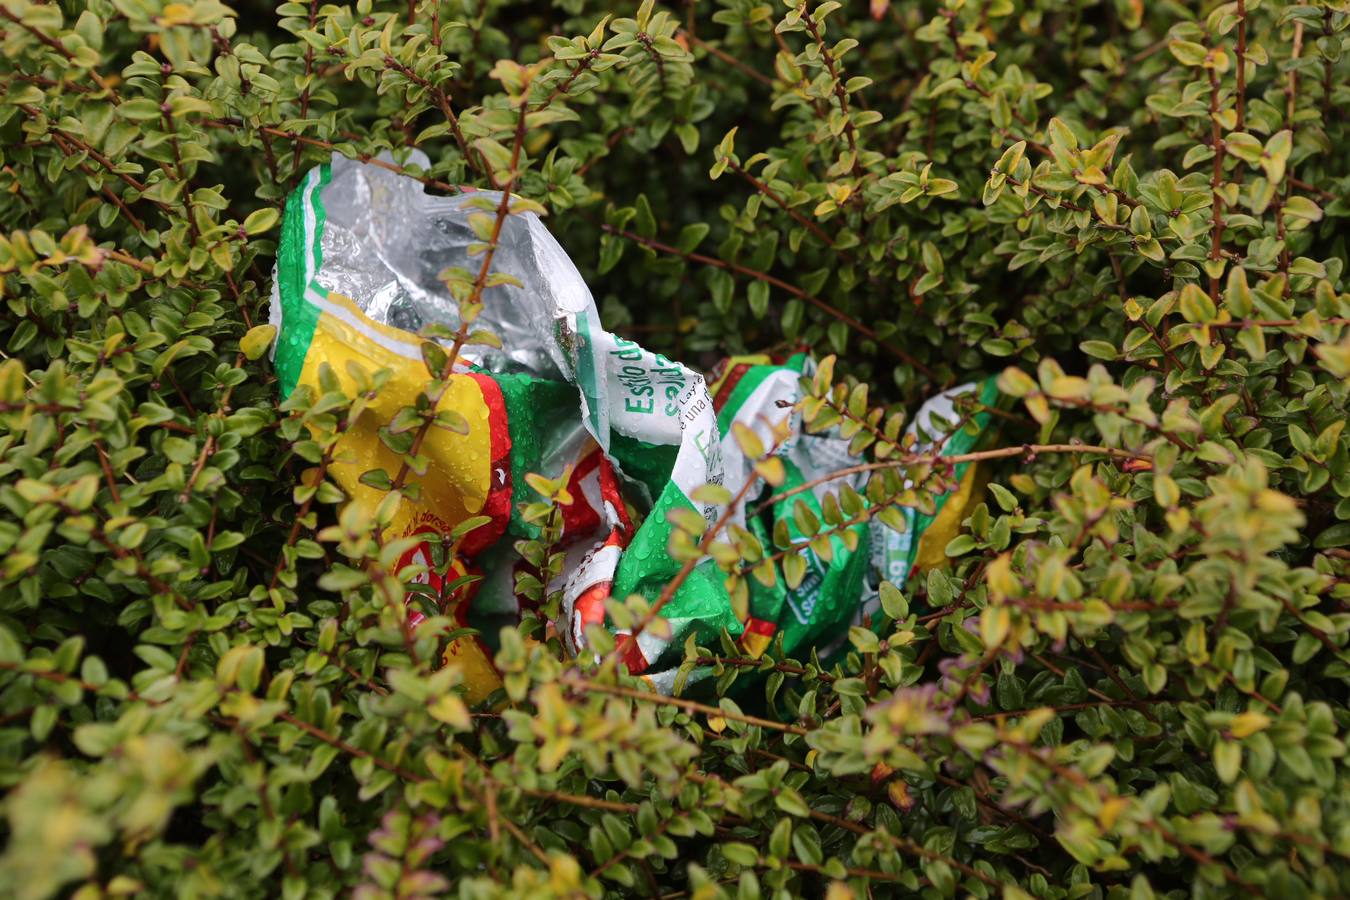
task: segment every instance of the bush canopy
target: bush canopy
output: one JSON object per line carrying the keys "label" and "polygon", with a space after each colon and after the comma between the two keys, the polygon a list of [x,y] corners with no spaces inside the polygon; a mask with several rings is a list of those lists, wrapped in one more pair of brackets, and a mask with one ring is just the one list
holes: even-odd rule
{"label": "bush canopy", "polygon": [[[12,897],[738,896],[1096,898],[1350,895],[1350,435],[1345,434],[1350,335],[1346,271],[1350,182],[1350,3],[1099,0],[633,3],[428,0],[223,5],[212,0],[0,0],[0,292],[0,777],[4,792],[0,890]],[[899,435],[921,400],[952,384],[994,375],[1005,398],[996,446],[980,455],[990,482],[939,565],[882,589],[882,610],[839,661],[749,654],[730,636],[685,648],[688,666],[714,666],[716,684],[700,695],[660,696],[620,671],[602,628],[593,655],[571,660],[549,629],[561,485],[540,474],[517,590],[538,609],[499,636],[503,692],[473,705],[441,653],[458,632],[443,615],[410,630],[406,605],[425,566],[398,566],[405,546],[382,535],[392,507],[419,488],[422,444],[464,332],[427,355],[426,387],[384,432],[399,465],[364,478],[390,494],[378,513],[356,515],[330,474],[344,427],[384,382],[373,372],[365,392],[300,389],[283,402],[268,354],[271,277],[285,200],[306,172],[337,154],[406,173],[439,194],[494,187],[530,201],[582,270],[611,329],[703,369],[725,355],[805,349],[820,363],[799,409],[814,429],[838,429],[872,478],[864,497],[833,489],[824,521],[803,515],[800,530],[825,542],[860,518],[891,522],[949,487],[952,459],[916,452]],[[792,554],[738,531],[679,521],[672,551],[688,562],[710,555],[732,586]],[[651,597],[613,598],[610,623],[661,628]],[[482,307],[490,265],[478,277],[446,276],[465,316]],[[491,261],[508,207],[485,214],[476,258]],[[451,537],[429,565],[450,567]]]}

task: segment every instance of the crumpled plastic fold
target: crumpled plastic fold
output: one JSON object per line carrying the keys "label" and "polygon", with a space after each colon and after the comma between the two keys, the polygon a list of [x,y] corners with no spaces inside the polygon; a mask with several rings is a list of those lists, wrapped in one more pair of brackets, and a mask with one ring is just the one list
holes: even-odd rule
{"label": "crumpled plastic fold", "polygon": [[[772,444],[772,424],[790,415],[789,437],[778,449],[788,476],[782,492],[848,466],[847,442],[836,435],[807,435],[793,409],[812,364],[807,356],[734,358],[721,365],[711,385],[701,373],[603,329],[590,291],[574,264],[538,216],[525,212],[506,218],[492,265],[521,283],[487,288],[477,327],[495,332],[502,347],[469,346],[440,403],[468,421],[467,434],[431,428],[421,449],[429,462],[417,499],[404,498],[386,536],[429,535],[402,560],[428,566],[419,579],[439,599],[443,613],[480,633],[451,641],[446,662],[462,667],[468,699],[482,701],[501,685],[491,661],[495,631],[519,618],[525,599],[515,593],[516,572],[534,572],[514,546],[540,532],[520,515],[520,505],[538,499],[525,475],[557,477],[570,465],[572,504],[563,507],[565,564],[551,590],[562,591],[562,612],[554,625],[569,653],[588,653],[587,628],[603,625],[617,635],[627,668],[666,694],[708,673],[682,667],[686,639],[711,647],[724,630],[752,657],[775,648],[787,655],[842,647],[850,626],[875,619],[880,580],[901,584],[915,566],[936,565],[977,490],[975,467],[957,466],[954,493],[936,497],[938,510],[928,517],[906,508],[907,529],[898,533],[873,518],[851,526],[855,538],[832,537],[828,560],[811,551],[792,523],[792,503],[804,499],[819,516],[824,494],[848,479],[838,479],[758,511],[770,494],[755,489],[732,518],[771,546],[774,525],[784,517],[807,562],[806,577],[792,590],[781,576],[771,588],[751,578],[747,613],[737,615],[722,573],[710,558],[699,563],[661,611],[669,627],[642,631],[634,641],[608,619],[606,601],[636,593],[654,601],[682,566],[668,552],[675,510],[691,510],[712,524],[723,510],[693,498],[698,486],[719,483],[735,494],[755,475],[731,431],[740,422]],[[471,255],[470,198],[500,199],[489,191],[434,197],[414,178],[337,156],[311,171],[287,201],[270,314],[279,331],[273,359],[284,396],[306,385],[320,394],[323,367],[348,392],[379,369],[390,370],[387,381],[342,436],[342,457],[329,471],[353,503],[374,510],[386,494],[360,479],[369,470],[398,471],[399,459],[377,434],[403,406],[412,404],[429,379],[416,332],[431,323],[458,328],[458,308],[438,275],[450,266],[476,272],[482,255]],[[923,424],[915,449],[965,453],[988,431],[988,414],[976,416],[976,428],[953,428],[955,397],[973,391],[986,406],[997,399],[991,380],[946,391],[925,405],[910,428]],[[431,540],[480,515],[488,521],[463,537],[447,574],[435,573]],[[863,491],[866,475],[855,475],[851,486]]]}

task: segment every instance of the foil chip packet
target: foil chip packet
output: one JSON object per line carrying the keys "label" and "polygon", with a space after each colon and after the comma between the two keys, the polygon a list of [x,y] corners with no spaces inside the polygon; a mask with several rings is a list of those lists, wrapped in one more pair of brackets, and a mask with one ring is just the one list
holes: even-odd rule
{"label": "foil chip packet", "polygon": [[[394,537],[429,535],[400,561],[428,566],[419,580],[440,597],[445,615],[482,635],[452,640],[444,661],[463,670],[466,700],[481,702],[501,685],[487,640],[522,614],[514,574],[524,564],[514,544],[540,535],[519,508],[540,498],[526,481],[531,472],[555,479],[570,467],[571,504],[562,508],[565,564],[549,591],[562,591],[561,620],[553,623],[569,653],[587,653],[586,629],[608,623],[605,602],[637,593],[654,602],[682,567],[669,553],[672,510],[692,509],[711,524],[724,510],[692,499],[699,486],[719,483],[735,495],[755,473],[732,434],[733,423],[744,423],[770,447],[772,424],[791,414],[790,438],[777,449],[787,474],[782,493],[857,463],[837,433],[807,434],[794,407],[814,363],[803,353],[775,362],[765,355],[725,360],[709,383],[701,373],[603,329],[589,288],[566,253],[535,213],[506,217],[492,264],[521,283],[486,288],[476,326],[497,334],[502,347],[467,347],[439,404],[467,420],[467,434],[432,427],[420,449],[429,462],[417,499],[404,498],[385,534]],[[400,459],[377,434],[402,407],[412,405],[429,380],[417,332],[431,323],[458,328],[459,308],[438,276],[448,267],[478,268],[467,197],[501,200],[498,192],[476,191],[455,197],[430,196],[415,178],[334,154],[332,161],[311,170],[287,201],[269,319],[279,329],[273,358],[283,397],[305,384],[318,390],[320,367],[326,362],[349,394],[356,388],[349,366],[392,374],[340,440],[344,458],[329,470],[351,502],[374,512],[386,493],[360,481],[366,470],[398,471]],[[873,517],[861,524],[852,550],[836,535],[827,561],[803,544],[807,573],[795,590],[780,576],[772,589],[750,578],[747,619],[737,616],[721,571],[710,557],[701,561],[662,609],[668,634],[641,633],[623,645],[623,661],[655,690],[667,694],[709,673],[681,671],[687,639],[714,646],[726,630],[747,656],[759,657],[779,638],[786,656],[846,648],[848,627],[878,619],[880,582],[902,585],[914,569],[939,565],[981,487],[977,465],[955,466],[956,491],[936,496],[931,516],[904,507],[906,530],[897,532]],[[956,428],[955,399],[973,392],[986,408],[998,400],[993,378],[948,390],[928,401],[910,423],[918,452],[968,453],[990,433],[988,412],[974,416],[975,428]],[[795,538],[792,503],[804,499],[818,515],[825,492],[847,482],[862,494],[867,472],[805,490],[747,519],[745,506],[758,508],[775,489],[753,490],[731,518],[770,545],[774,524],[785,517]],[[476,516],[488,521],[464,535],[445,576],[431,569],[431,543]]]}

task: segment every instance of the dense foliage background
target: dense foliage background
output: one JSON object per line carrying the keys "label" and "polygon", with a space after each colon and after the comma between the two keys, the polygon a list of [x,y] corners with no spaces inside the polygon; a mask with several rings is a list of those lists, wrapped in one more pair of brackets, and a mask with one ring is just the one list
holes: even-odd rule
{"label": "dense foliage background", "polygon": [[[422,896],[727,895],[1110,897],[1350,894],[1350,654],[1350,435],[1345,435],[1350,311],[1345,279],[1350,153],[1350,3],[991,0],[770,5],[746,0],[655,6],[457,0],[253,3],[1,0],[0,343],[0,763],[6,836],[0,878],[6,896]],[[948,550],[954,564],[885,591],[887,622],[840,665],[740,656],[734,645],[689,649],[738,699],[655,698],[596,663],[566,662],[535,620],[503,639],[504,701],[471,711],[437,661],[451,626],[441,618],[408,635],[398,548],[378,544],[379,523],[340,513],[341,492],[324,477],[353,398],[303,393],[279,407],[264,323],[280,206],[302,173],[334,152],[361,158],[415,146],[435,162],[413,173],[436,191],[495,184],[537,201],[593,288],[609,326],[696,365],[732,352],[800,345],[839,358],[810,410],[822,426],[841,419],[879,470],[932,486],[949,463],[890,446],[905,412],[945,384],[997,371],[1018,404],[1004,422],[989,495]],[[558,563],[543,543],[529,549],[544,570]]]}

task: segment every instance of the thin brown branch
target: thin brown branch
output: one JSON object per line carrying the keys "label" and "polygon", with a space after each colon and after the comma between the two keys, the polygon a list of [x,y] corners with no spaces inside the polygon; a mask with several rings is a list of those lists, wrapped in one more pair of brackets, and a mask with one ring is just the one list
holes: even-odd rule
{"label": "thin brown branch", "polygon": [[791,217],[828,246],[833,247],[834,241],[818,224],[806,218],[770,187],[747,171],[737,163],[728,159],[728,167],[738,174],[754,187],[759,192],[768,198],[783,210]]}
{"label": "thin brown branch", "polygon": [[[300,109],[298,118],[302,120],[306,119],[309,111],[310,97],[308,82],[313,73],[314,59],[314,47],[307,43],[304,60],[304,77],[306,85],[302,91],[299,99]],[[319,5],[318,0],[310,0],[308,17],[309,21],[308,28],[313,31],[316,25]],[[302,146],[299,142],[293,147],[292,170],[292,176],[298,172],[301,156]]]}
{"label": "thin brown branch", "polygon": [[775,81],[734,56],[707,42],[693,35],[690,31],[686,30],[685,33],[690,43],[736,69],[754,80],[768,87],[774,87]]}
{"label": "thin brown branch", "polygon": [[865,173],[860,161],[855,127],[852,123],[848,98],[848,93],[833,55],[826,43],[818,25],[803,3],[798,9],[801,21],[817,46],[833,85],[833,92],[840,105],[840,109],[844,122],[843,130],[852,159],[852,173],[859,178]]}
{"label": "thin brown branch", "polygon": [[1236,14],[1238,21],[1236,43],[1236,116],[1235,131],[1245,131],[1246,56],[1247,48],[1247,25],[1246,0],[1237,0]]}
{"label": "thin brown branch", "polygon": [[607,224],[601,224],[602,230],[663,253],[678,256],[687,260],[719,268],[764,282],[812,305],[871,340],[903,362],[936,382],[941,381],[935,372],[912,355],[893,344],[880,338],[875,330],[823,300],[773,275],[717,258],[694,252],[687,252],[652,238],[648,238]]}
{"label": "thin brown branch", "polygon": [[[730,657],[704,656],[693,659],[694,666],[729,666],[739,668],[751,668],[759,670],[764,668],[764,660],[745,657]],[[768,667],[772,670],[787,674],[812,678],[830,684],[836,680],[835,676],[820,670],[811,671],[798,664],[786,662],[774,662]]]}
{"label": "thin brown branch", "polygon": [[[0,6],[0,15],[7,19],[38,39],[42,43],[63,57],[70,66],[77,68],[81,68],[73,54],[59,41],[37,29],[30,26],[6,7]],[[107,92],[110,101],[116,105],[121,103],[121,99],[113,88],[97,70],[91,69],[84,69],[100,88]]]}
{"label": "thin brown branch", "polygon": [[[511,191],[519,176],[520,158],[525,139],[528,104],[526,95],[521,95],[518,120],[509,168],[510,175],[505,185],[500,187],[501,197],[496,210],[493,226],[483,254],[483,259],[464,307],[480,304],[500,240],[502,229],[510,211]],[[435,421],[436,409],[445,390],[447,381],[469,336],[468,321],[463,321],[457,331],[441,372],[436,373],[435,385],[427,395],[429,402],[427,415],[418,426],[408,452],[404,457],[390,488],[391,492],[401,492],[412,469],[411,461],[417,457],[425,440]],[[376,531],[376,542],[382,538],[382,527]]]}
{"label": "thin brown branch", "polygon": [[741,713],[736,713],[688,699],[661,694],[650,691],[605,684],[577,676],[568,676],[563,679],[563,684],[579,693],[592,692],[627,698],[658,705],[673,706],[691,712],[699,712],[707,716],[733,720],[770,730],[802,736],[810,733],[805,728]]}
{"label": "thin brown branch", "polygon": [[[344,154],[363,163],[381,168],[394,173],[412,178],[429,187],[455,194],[464,192],[466,187],[415,174],[394,163],[360,151],[350,151]],[[276,137],[319,148],[329,152],[345,152],[336,143],[269,126],[257,126],[256,130],[261,135]],[[203,119],[202,124],[209,127],[240,128],[249,126],[238,118],[227,117],[219,119]]]}
{"label": "thin brown branch", "polygon": [[391,56],[385,56],[384,63],[386,68],[398,73],[411,82],[423,88],[431,97],[449,125],[453,136],[469,168],[490,177],[490,170],[480,156],[476,158],[465,138],[461,129],[458,117],[454,111],[448,94],[439,86],[420,76]]}
{"label": "thin brown branch", "polygon": [[[1284,189],[1278,200],[1278,207],[1274,211],[1278,238],[1283,246],[1279,258],[1279,269],[1287,277],[1292,260],[1292,254],[1287,244],[1287,233],[1283,211],[1291,195],[1293,184],[1293,163],[1292,158],[1286,165]],[[1285,92],[1286,93],[1285,128],[1291,132],[1291,140],[1296,134],[1297,123],[1296,119],[1298,80],[1298,65],[1291,65],[1288,70]],[[1302,53],[1304,34],[1304,23],[1300,20],[1295,20],[1291,58],[1291,63],[1296,63]],[[1288,280],[1285,278],[1286,290]]]}
{"label": "thin brown branch", "polygon": [[[1217,73],[1214,69],[1209,69],[1209,78],[1211,90],[1209,103],[1211,126],[1211,147],[1214,153],[1213,170],[1211,180],[1212,204],[1210,261],[1222,260],[1222,248],[1225,223],[1223,213],[1223,199],[1220,191],[1223,184],[1223,165],[1226,153],[1219,121],[1220,85]],[[1211,301],[1217,304],[1219,300],[1219,276],[1211,275],[1209,279],[1209,293]]]}
{"label": "thin brown branch", "polygon": [[1023,457],[1031,458],[1039,454],[1082,453],[1107,456],[1119,459],[1148,460],[1149,456],[1145,453],[1101,446],[1080,444],[1025,444],[1019,446],[993,449],[962,454],[945,455],[939,454],[911,454],[894,459],[845,467],[782,492],[776,493],[761,503],[761,507],[775,504],[834,480],[879,470],[902,468],[924,464],[951,466],[958,464],[996,459]]}

